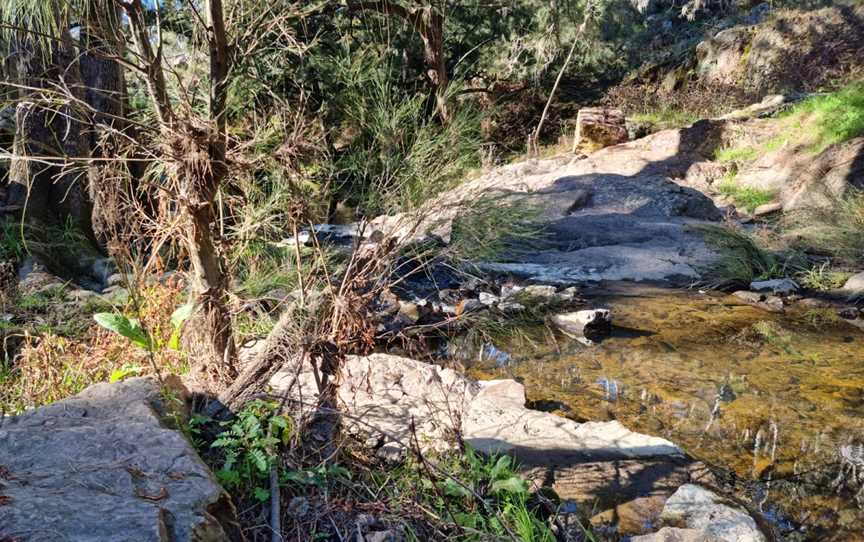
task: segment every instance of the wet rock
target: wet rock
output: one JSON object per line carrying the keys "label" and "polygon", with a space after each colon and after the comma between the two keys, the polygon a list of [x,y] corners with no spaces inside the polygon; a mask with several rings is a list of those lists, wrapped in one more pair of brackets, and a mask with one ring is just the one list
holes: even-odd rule
{"label": "wet rock", "polygon": [[592,517],[590,522],[594,525],[600,525],[607,524],[615,526],[617,533],[625,535],[633,535],[648,532],[660,516],[667,498],[661,494],[647,497],[640,497],[618,505]]}
{"label": "wet rock", "polygon": [[9,474],[2,482],[3,505],[0,509],[0,538],[19,538],[20,533],[52,533],[51,540],[102,540],[116,542],[163,542],[169,532],[172,540],[197,540],[209,542],[226,542],[241,539],[232,502],[183,435],[161,423],[165,406],[158,385],[148,379],[134,378],[121,383],[93,385],[74,397],[3,420],[0,430],[0,464]]}
{"label": "wet rock", "polygon": [[684,526],[688,529],[701,533],[703,537],[736,542],[766,542],[766,538],[759,529],[753,518],[745,511],[731,505],[725,500],[711,491],[694,484],[686,484],[677,490],[666,502],[659,520],[668,525]]}
{"label": "wet rock", "polygon": [[737,298],[746,303],[770,312],[784,312],[784,302],[780,297],[761,293],[746,291],[735,291],[732,295]]}
{"label": "wet rock", "polygon": [[577,116],[577,124],[574,148],[581,148],[589,150],[595,150],[626,142],[629,138],[624,115],[621,110],[600,108],[586,108],[579,110]]}
{"label": "wet rock", "polygon": [[607,309],[591,309],[555,315],[552,317],[552,321],[558,329],[568,336],[575,339],[586,339],[590,341],[596,340],[609,335],[611,331],[611,324],[612,320],[610,311]]}
{"label": "wet rock", "polygon": [[864,293],[864,272],[859,272],[848,279],[842,288],[846,291],[856,293]]}
{"label": "wet rock", "polygon": [[780,295],[788,295],[796,293],[800,288],[796,282],[787,278],[782,279],[777,279],[751,282],[750,289],[756,292],[769,292]]}

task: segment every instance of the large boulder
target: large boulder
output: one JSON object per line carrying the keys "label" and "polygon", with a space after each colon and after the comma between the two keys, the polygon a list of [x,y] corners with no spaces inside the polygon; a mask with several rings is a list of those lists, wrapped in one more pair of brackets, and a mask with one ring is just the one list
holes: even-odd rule
{"label": "large boulder", "polygon": [[[707,160],[719,143],[726,121],[700,121],[684,129],[662,131],[641,139],[602,149],[585,157],[564,156],[545,160],[530,160],[497,168],[446,193],[419,211],[424,218],[418,228],[415,215],[404,214],[376,218],[369,228],[400,238],[432,235],[447,242],[460,241],[459,232],[485,222],[472,218],[492,206],[499,212],[511,208],[514,218],[529,216],[536,234],[508,237],[505,223],[499,225],[506,249],[480,264],[480,268],[547,284],[569,284],[601,280],[660,281],[687,286],[700,277],[700,270],[712,266],[718,255],[705,241],[698,226],[721,220],[723,215],[710,198],[680,182],[694,164]],[[477,238],[463,235],[462,242]]]}
{"label": "large boulder", "polygon": [[[831,85],[833,79],[840,79],[860,68],[864,62],[864,40],[861,29],[864,24],[864,6],[854,7],[839,5],[811,11],[795,10],[779,10],[758,25],[738,26],[720,31],[697,47],[697,73],[703,82],[737,87],[763,93],[774,93],[794,91],[812,91]],[[749,22],[754,23],[761,21],[765,14],[753,13]]]}
{"label": "large boulder", "polygon": [[[388,354],[374,354],[366,357],[350,356],[344,362],[338,395],[346,431],[355,435],[385,458],[399,459],[416,445],[426,453],[456,449],[459,437],[481,453],[514,455],[529,477],[541,485],[549,483],[561,497],[587,503],[612,506],[646,495],[668,496],[680,486],[707,474],[675,445],[667,440],[630,431],[617,421],[580,423],[548,413],[527,409],[524,386],[512,380],[475,382],[451,370]],[[311,406],[317,401],[317,394],[311,368],[305,364],[282,370],[271,381],[273,392]]]}
{"label": "large boulder", "polygon": [[[630,459],[642,457],[683,454],[679,448],[664,439],[631,432],[616,421],[580,424],[552,414],[528,409],[523,385],[511,380],[475,382],[450,369],[387,354],[373,354],[368,356],[348,356],[343,365],[338,397],[344,408],[344,424],[349,432],[358,435],[385,457],[401,457],[413,444],[419,444],[424,451],[443,451],[457,447],[457,436],[480,451],[490,453],[514,453],[526,460],[531,453],[561,453],[588,458],[607,458]],[[270,382],[275,394],[286,394],[295,401],[311,406],[317,401],[317,389],[312,367],[305,364],[281,370]]]}
{"label": "large boulder", "polygon": [[230,498],[220,486],[184,436],[164,423],[162,418],[171,407],[157,385],[149,379],[135,378],[122,383],[93,385],[74,397],[9,418],[0,418],[0,539],[32,542],[64,540],[72,542],[99,541],[126,542],[225,542],[242,540]]}

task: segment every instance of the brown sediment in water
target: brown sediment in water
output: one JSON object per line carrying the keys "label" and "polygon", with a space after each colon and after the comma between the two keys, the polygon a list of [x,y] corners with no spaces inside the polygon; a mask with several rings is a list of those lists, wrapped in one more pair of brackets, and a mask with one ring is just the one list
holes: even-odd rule
{"label": "brown sediment in water", "polygon": [[832,485],[841,469],[840,446],[864,441],[864,333],[834,316],[832,310],[791,306],[784,314],[771,314],[726,295],[646,288],[635,286],[592,297],[592,303],[612,308],[616,328],[611,338],[591,348],[569,343],[559,354],[560,344],[544,343],[530,352],[521,345],[497,345],[517,359],[504,366],[476,365],[469,371],[478,378],[516,378],[524,383],[529,399],[539,404],[560,405],[562,414],[577,419],[618,419],[630,429],[669,438],[702,461],[733,471],[740,479],[765,481],[770,501],[781,508],[783,515],[818,532],[832,532],[826,539],[845,540],[864,533],[864,514],[851,497],[857,491],[856,480],[842,480],[838,489]]}

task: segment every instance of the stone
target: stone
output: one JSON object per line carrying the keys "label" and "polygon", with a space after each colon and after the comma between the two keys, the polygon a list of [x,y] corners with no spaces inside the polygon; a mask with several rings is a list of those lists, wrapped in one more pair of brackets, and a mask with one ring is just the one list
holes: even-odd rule
{"label": "stone", "polygon": [[729,542],[707,534],[702,531],[694,529],[685,529],[673,527],[665,527],[656,532],[645,535],[637,536],[630,538],[630,542]]}
{"label": "stone", "polygon": [[788,295],[796,293],[800,288],[796,282],[787,278],[782,279],[777,279],[751,282],[750,286],[751,290],[758,292],[769,292],[780,295]]}
{"label": "stone", "polygon": [[754,292],[746,291],[735,291],[732,295],[744,302],[770,312],[783,312],[785,307],[783,299],[777,296]]}
{"label": "stone", "polygon": [[464,299],[458,303],[454,312],[458,315],[466,314],[480,310],[487,306],[478,299],[472,299]]}
{"label": "stone", "polygon": [[113,273],[106,278],[105,285],[106,287],[115,286],[124,286],[128,283],[127,278],[124,274],[120,273]]}
{"label": "stone", "polygon": [[572,203],[565,213],[568,215],[588,207],[591,199],[591,192],[587,190],[576,190],[572,196],[573,200]]}
{"label": "stone", "polygon": [[524,298],[528,298],[549,299],[554,298],[557,290],[555,286],[547,285],[530,285],[521,290],[521,296]]}
{"label": "stone", "polygon": [[500,301],[498,297],[490,293],[486,292],[480,292],[478,295],[478,299],[482,304],[486,306],[490,306],[494,305]]}
{"label": "stone", "polygon": [[113,542],[162,542],[166,539],[209,542],[227,542],[242,539],[231,499],[220,486],[181,432],[166,427],[161,418],[168,413],[159,386],[150,379],[132,378],[120,383],[92,385],[74,397],[3,420],[0,430],[0,458],[5,476],[0,489],[4,502],[0,509],[0,539],[19,539],[22,533],[52,533],[64,540],[109,540]]}
{"label": "stone", "polygon": [[859,272],[848,279],[843,286],[843,290],[856,293],[864,292],[864,272]]}
{"label": "stone", "polygon": [[[667,440],[631,432],[618,422],[580,423],[548,413],[526,409],[524,387],[511,379],[477,383],[452,370],[388,354],[373,354],[368,356],[348,356],[343,364],[341,384],[338,391],[340,404],[344,405],[344,424],[347,432],[378,443],[377,455],[398,460],[416,439],[424,451],[443,451],[455,448],[457,433],[467,443],[483,453],[513,453],[521,461],[531,465],[550,457],[579,458],[584,460],[629,459],[683,454],[679,448]],[[273,391],[310,407],[315,404],[317,389],[312,370],[307,361],[302,367],[283,368],[271,381]]]}
{"label": "stone", "polygon": [[399,314],[410,320],[411,323],[415,323],[419,320],[421,316],[420,311],[420,307],[415,303],[399,301]]}
{"label": "stone", "polygon": [[729,504],[726,500],[706,489],[694,484],[684,484],[667,501],[659,519],[667,525],[677,525],[700,531],[707,537],[713,537],[719,540],[734,542],[766,542],[766,537],[759,529],[755,521],[747,512]]}
{"label": "stone", "polygon": [[629,138],[624,115],[622,110],[601,108],[585,108],[580,110],[577,115],[577,122],[574,146],[574,152],[579,148],[590,150],[596,150],[626,142]]}
{"label": "stone", "polygon": [[753,215],[758,217],[776,213],[782,211],[783,207],[782,203],[778,202],[774,202],[770,203],[764,204],[754,208]]}
{"label": "stone", "polygon": [[499,304],[498,304],[497,308],[501,311],[507,313],[516,313],[524,311],[528,308],[524,305],[519,303],[513,302],[504,302]]}
{"label": "stone", "polygon": [[608,309],[591,309],[561,314],[557,314],[552,317],[552,321],[558,329],[568,336],[575,339],[587,339],[590,341],[598,339],[609,335],[611,331],[611,324],[612,320],[611,313]]}

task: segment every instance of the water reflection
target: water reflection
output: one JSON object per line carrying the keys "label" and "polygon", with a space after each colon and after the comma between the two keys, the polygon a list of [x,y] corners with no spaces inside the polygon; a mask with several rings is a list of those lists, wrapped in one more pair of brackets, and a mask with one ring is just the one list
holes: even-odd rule
{"label": "water reflection", "polygon": [[511,353],[507,363],[482,362],[471,369],[475,376],[489,378],[517,378],[525,383],[529,399],[536,403],[567,406],[558,412],[575,419],[617,419],[632,429],[669,438],[701,460],[730,469],[741,479],[761,482],[747,487],[754,505],[775,516],[768,503],[776,504],[785,516],[808,528],[806,539],[847,540],[864,537],[864,517],[857,501],[864,501],[864,379],[864,333],[836,317],[830,309],[793,309],[784,314],[767,313],[729,296],[699,294],[693,291],[621,290],[595,299],[598,305],[612,307],[615,325],[612,337],[594,347],[558,342],[529,350],[525,344],[498,345],[494,348]]}

